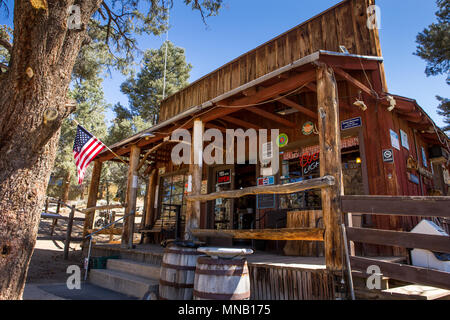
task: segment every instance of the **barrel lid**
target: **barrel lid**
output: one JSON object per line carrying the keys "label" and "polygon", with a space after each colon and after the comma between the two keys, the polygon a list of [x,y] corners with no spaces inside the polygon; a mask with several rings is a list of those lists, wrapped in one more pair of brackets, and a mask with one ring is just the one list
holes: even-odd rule
{"label": "barrel lid", "polygon": [[201,247],[196,250],[203,253],[213,258],[222,258],[229,259],[238,258],[242,258],[242,256],[249,255],[253,253],[253,249],[239,248],[233,248],[213,247]]}

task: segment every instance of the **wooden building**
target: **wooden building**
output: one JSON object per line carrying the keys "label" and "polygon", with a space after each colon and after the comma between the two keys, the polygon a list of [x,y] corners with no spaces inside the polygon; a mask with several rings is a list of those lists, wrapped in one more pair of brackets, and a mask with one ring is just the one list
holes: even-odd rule
{"label": "wooden building", "polygon": [[[140,169],[148,177],[145,222],[140,231],[146,235],[146,242],[158,242],[164,238],[164,223],[169,226],[173,218],[173,205],[181,205],[182,229],[186,237],[203,239],[209,243],[225,246],[251,246],[259,250],[294,256],[325,256],[327,269],[334,271],[343,270],[341,225],[408,232],[420,221],[421,216],[414,217],[361,214],[343,214],[340,199],[344,196],[445,196],[449,195],[449,139],[415,101],[389,92],[377,28],[368,28],[371,0],[346,0],[219,68],[163,101],[157,125],[113,145],[114,154],[109,151],[102,152],[95,161],[88,207],[95,207],[101,164],[106,161],[117,161],[117,155],[129,160],[129,176],[126,213],[135,211],[135,177]],[[213,128],[224,134],[230,129],[254,130],[260,138],[260,129],[268,129],[270,145],[258,143],[258,153],[274,151],[279,144],[279,170],[271,172],[258,158],[255,164],[249,152],[253,142],[246,142],[245,156],[237,149],[234,153],[245,158],[244,163],[209,165],[203,163],[174,165],[170,157],[175,144],[171,134],[179,129],[189,129],[192,139],[192,159],[212,143],[203,138],[205,130]],[[401,247],[362,244],[358,243],[352,253],[362,256],[401,256],[407,253]],[[123,246],[130,245],[130,235],[137,231],[132,216],[125,219],[122,236]],[[270,138],[270,130],[279,129],[278,141]],[[445,228],[448,219],[435,220]]]}

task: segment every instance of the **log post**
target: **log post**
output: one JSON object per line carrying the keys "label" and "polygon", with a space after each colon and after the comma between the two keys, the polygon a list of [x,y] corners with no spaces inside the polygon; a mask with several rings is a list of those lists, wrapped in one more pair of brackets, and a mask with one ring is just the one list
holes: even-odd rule
{"label": "log post", "polygon": [[325,229],[325,256],[327,269],[331,271],[341,271],[343,267],[343,241],[340,226],[343,220],[342,213],[340,206],[340,196],[343,195],[343,181],[340,144],[341,146],[339,119],[339,107],[337,86],[333,71],[332,69],[325,65],[319,65],[317,71],[317,92],[319,117],[318,121],[319,127],[320,153],[320,172],[321,176],[329,175],[335,177],[335,184],[327,188],[323,188],[321,192],[323,213]]}
{"label": "log post", "polygon": [[[199,118],[194,121],[191,154],[191,162],[189,168],[192,186],[191,195],[200,195],[201,193],[202,172],[203,162],[203,132],[204,128],[203,123]],[[194,201],[188,201],[186,207],[186,215],[185,238],[187,240],[195,240],[190,230],[199,228],[201,211],[201,203],[198,199]]]}
{"label": "log post", "polygon": [[138,184],[138,180],[137,169],[139,164],[140,152],[140,148],[135,145],[131,146],[127,185],[127,203],[125,211],[125,216],[132,214],[132,215],[124,218],[121,243],[123,248],[132,248],[133,246],[134,227],[136,210],[136,205]]}
{"label": "log post", "polygon": [[71,237],[73,226],[74,217],[75,213],[75,206],[72,206],[68,221],[66,235],[64,247],[64,260],[68,260],[69,251],[70,247]]}
{"label": "log post", "polygon": [[[95,160],[90,183],[88,198],[87,203],[87,208],[95,207],[97,203],[98,192],[99,190],[100,181],[102,166],[102,162],[96,161]],[[86,240],[84,237],[88,235],[88,230],[93,228],[94,217],[95,215],[95,211],[91,211],[87,213],[86,212],[83,231],[83,242],[82,246],[85,247]]]}
{"label": "log post", "polygon": [[[149,228],[153,225],[155,218],[155,210],[154,206],[155,200],[158,177],[158,171],[155,167],[151,172],[149,176],[148,188],[148,192],[146,200],[146,213],[143,228]],[[145,234],[144,239],[144,243],[150,243],[151,237],[147,234]]]}

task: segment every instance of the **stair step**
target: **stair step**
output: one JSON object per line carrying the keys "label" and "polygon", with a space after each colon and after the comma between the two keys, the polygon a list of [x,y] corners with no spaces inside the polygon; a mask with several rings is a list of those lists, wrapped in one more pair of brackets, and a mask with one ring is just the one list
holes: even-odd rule
{"label": "stair step", "polygon": [[373,299],[380,300],[446,300],[450,299],[450,291],[442,289],[427,286],[415,285],[404,286],[390,289],[382,290],[372,290],[359,288],[355,288],[355,293],[357,300],[375,300]]}
{"label": "stair step", "polygon": [[149,293],[153,293],[157,294],[159,286],[158,281],[145,278],[114,270],[102,269],[92,269],[89,273],[89,282],[100,287],[141,299],[146,297]]}
{"label": "stair step", "polygon": [[121,272],[126,273],[137,276],[158,281],[160,277],[160,266],[155,265],[146,263],[139,262],[131,260],[121,259],[107,259],[107,269]]}

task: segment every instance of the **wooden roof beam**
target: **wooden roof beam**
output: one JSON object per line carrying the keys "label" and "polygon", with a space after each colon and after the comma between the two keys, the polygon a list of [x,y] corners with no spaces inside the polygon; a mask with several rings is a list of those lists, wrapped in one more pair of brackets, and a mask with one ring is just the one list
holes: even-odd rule
{"label": "wooden roof beam", "polygon": [[252,128],[257,130],[262,129],[262,127],[253,123],[240,119],[229,116],[225,116],[220,119],[222,119],[230,123],[234,124],[238,126],[242,126],[244,128],[248,129]]}
{"label": "wooden roof beam", "polygon": [[279,123],[291,128],[295,128],[296,124],[279,116],[275,114],[261,109],[262,108],[254,107],[247,107],[246,110],[261,116],[272,121]]}
{"label": "wooden roof beam", "polygon": [[[204,123],[233,113],[243,109],[251,105],[260,103],[277,96],[301,87],[315,80],[315,69],[313,69],[293,76],[286,80],[277,83],[269,87],[260,90],[253,95],[237,99],[231,102],[223,101],[218,104],[219,108],[211,111],[201,117],[201,119]],[[224,106],[221,109],[220,106]]]}
{"label": "wooden roof beam", "polygon": [[349,74],[343,70],[337,67],[335,67],[333,68],[336,74],[337,74],[352,84],[352,85],[361,90],[367,94],[375,98],[377,98],[372,91],[372,90],[365,85],[361,82],[353,77]]}
{"label": "wooden roof beam", "polygon": [[314,112],[307,108],[287,98],[279,98],[278,101],[290,107],[295,109],[304,114],[316,120],[318,119],[318,116],[316,112]]}

